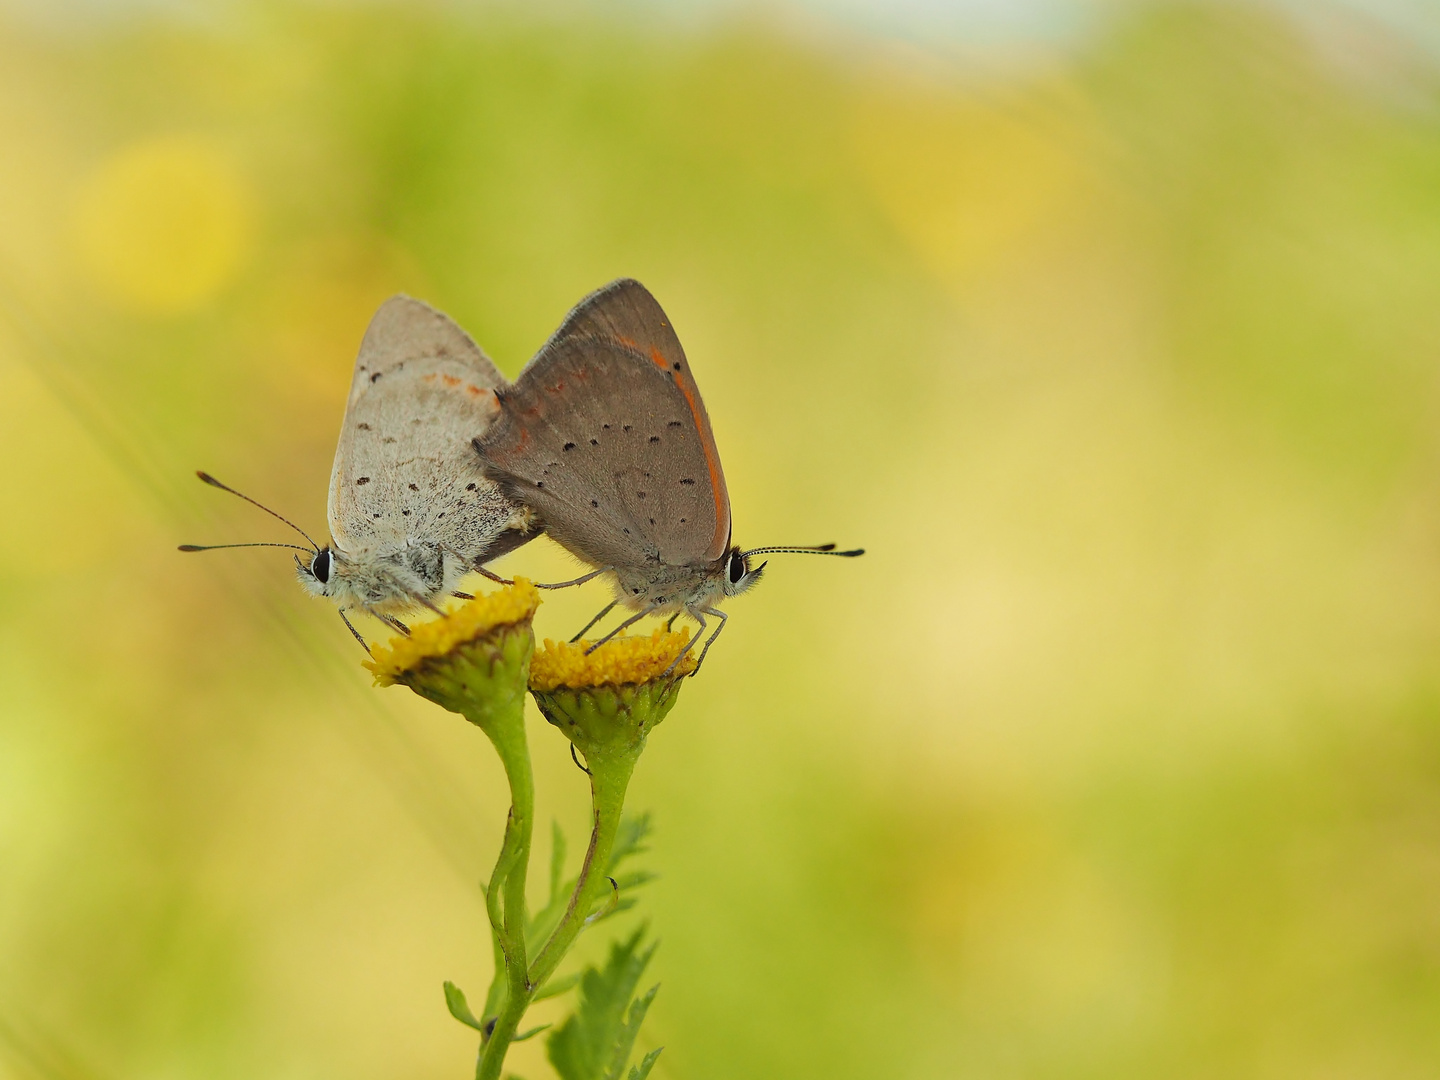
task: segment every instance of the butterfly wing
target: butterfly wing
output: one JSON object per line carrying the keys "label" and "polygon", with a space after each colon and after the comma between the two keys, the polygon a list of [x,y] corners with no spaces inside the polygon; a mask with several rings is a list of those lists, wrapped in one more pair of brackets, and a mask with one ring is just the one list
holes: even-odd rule
{"label": "butterfly wing", "polygon": [[344,551],[365,549],[380,555],[398,551],[411,541],[436,542],[468,563],[485,560],[487,550],[498,541],[516,510],[494,482],[485,477],[475,459],[470,440],[484,432],[499,409],[495,392],[505,381],[479,347],[451,319],[417,300],[398,295],[383,303],[368,327],[360,349],[331,477],[328,511],[331,534]]}
{"label": "butterfly wing", "polygon": [[500,482],[512,499],[535,508],[554,539],[595,565],[638,566],[650,561],[679,566],[713,561],[723,553],[731,535],[728,496],[706,410],[676,335],[656,300],[636,281],[625,279],[604,287],[581,302],[501,398],[500,415],[476,443],[489,475]]}

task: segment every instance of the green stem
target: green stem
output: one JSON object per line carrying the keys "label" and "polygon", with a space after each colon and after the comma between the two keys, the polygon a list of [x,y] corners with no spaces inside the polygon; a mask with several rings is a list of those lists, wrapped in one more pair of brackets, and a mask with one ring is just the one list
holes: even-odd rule
{"label": "green stem", "polygon": [[580,874],[565,914],[538,954],[529,972],[529,985],[537,988],[545,984],[581,931],[595,904],[610,887],[606,872],[619,827],[628,784],[644,741],[640,746],[609,753],[596,750],[586,756],[591,776],[593,819],[591,838]]}
{"label": "green stem", "polygon": [[527,960],[524,933],[526,880],[533,830],[534,785],[523,720],[523,697],[519,697],[480,716],[466,715],[488,735],[503,763],[511,792],[512,802],[500,854],[487,889],[486,906],[496,944],[505,966],[506,988],[503,1006],[491,1032],[485,1040],[476,1069],[476,1080],[496,1080],[531,995],[527,974]]}

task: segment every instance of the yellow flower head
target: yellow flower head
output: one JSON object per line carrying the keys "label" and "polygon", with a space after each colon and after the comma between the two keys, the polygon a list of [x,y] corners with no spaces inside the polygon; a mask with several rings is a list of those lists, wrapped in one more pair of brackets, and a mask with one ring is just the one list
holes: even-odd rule
{"label": "yellow flower head", "polygon": [[674,706],[685,675],[695,668],[695,657],[690,653],[674,663],[689,639],[687,634],[658,631],[648,637],[622,637],[606,643],[587,655],[588,642],[557,644],[548,639],[533,657],[529,684],[535,701],[548,722],[560,729],[584,756],[594,776],[616,762],[630,762],[623,767],[628,770],[643,749],[648,735]]}
{"label": "yellow flower head", "polygon": [[374,675],[376,684],[380,686],[408,683],[423,669],[441,664],[462,647],[475,643],[500,629],[529,623],[540,603],[539,593],[528,580],[516,577],[514,584],[489,595],[477,596],[444,616],[412,627],[410,637],[393,637],[387,646],[377,647],[365,665]]}
{"label": "yellow flower head", "polygon": [[[620,637],[607,642],[586,655],[591,643],[583,640],[576,643],[557,643],[547,639],[531,660],[530,685],[532,692],[543,693],[560,688],[577,688],[646,683],[666,671],[689,639],[688,634],[658,630],[648,637]],[[694,669],[696,661],[692,652],[676,664],[670,674],[676,678],[687,674]]]}

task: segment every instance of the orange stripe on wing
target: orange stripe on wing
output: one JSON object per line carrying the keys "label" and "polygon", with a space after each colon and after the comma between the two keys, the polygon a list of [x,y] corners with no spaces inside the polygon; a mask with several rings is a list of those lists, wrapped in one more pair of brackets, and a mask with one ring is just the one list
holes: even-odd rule
{"label": "orange stripe on wing", "polygon": [[[716,522],[716,528],[707,551],[728,542],[728,523],[725,519],[724,485],[717,450],[712,437],[707,432],[701,407],[696,397],[685,384],[679,371],[673,371],[657,348],[651,348],[651,361],[671,376],[678,390],[682,393],[691,412],[697,434],[700,440],[710,477]],[[721,537],[722,529],[727,535]]]}
{"label": "orange stripe on wing", "polygon": [[[690,409],[697,433],[699,435],[711,482],[716,522],[716,530],[712,537],[708,550],[721,549],[728,540],[728,524],[726,520],[723,477],[720,469],[718,450],[714,444],[712,435],[708,437],[699,401],[686,385],[679,370],[672,370],[672,366],[657,347],[652,346],[649,357],[656,366],[670,376],[684,397]],[[727,533],[721,537],[722,530]]]}

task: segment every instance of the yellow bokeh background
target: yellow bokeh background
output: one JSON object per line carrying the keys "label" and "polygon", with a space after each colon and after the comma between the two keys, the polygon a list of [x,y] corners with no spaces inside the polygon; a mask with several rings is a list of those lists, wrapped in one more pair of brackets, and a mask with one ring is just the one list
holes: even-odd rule
{"label": "yellow bokeh background", "polygon": [[[375,690],[340,619],[297,589],[285,551],[178,555],[176,544],[288,539],[281,524],[193,479],[201,467],[317,531],[355,348],[378,303],[401,290],[447,310],[512,377],[581,295],[621,274],[644,280],[671,315],[704,391],[731,487],[736,542],[865,545],[859,561],[776,557],[645,753],[631,799],[657,821],[641,907],[662,943],[653,971],[663,984],[640,1044],[665,1046],[657,1078],[1404,1080],[1440,1073],[1440,71],[1423,38],[1349,10],[1220,3],[1093,5],[1081,34],[1028,45],[902,38],[807,14],[722,9],[686,19],[635,9],[244,3],[205,15],[147,7],[91,19],[0,7],[0,706],[0,1079],[451,1077],[473,1070],[474,1039],[444,1012],[442,980],[482,994],[491,956],[478,884],[498,848],[506,807],[503,774],[478,732],[400,689]],[[540,806],[579,844],[588,802],[563,740],[531,716]],[[545,598],[537,633],[568,638],[607,598],[597,584]],[[498,570],[556,581],[576,565],[544,540],[505,558]],[[517,1076],[549,1077],[542,1038],[515,1049]]]}
{"label": "yellow bokeh background", "polygon": [[77,257],[96,288],[108,299],[142,313],[170,315],[190,310],[208,301],[229,284],[241,263],[250,239],[248,196],[240,179],[220,154],[194,140],[175,137],[144,141],[123,148],[99,164],[77,193],[72,224]]}

